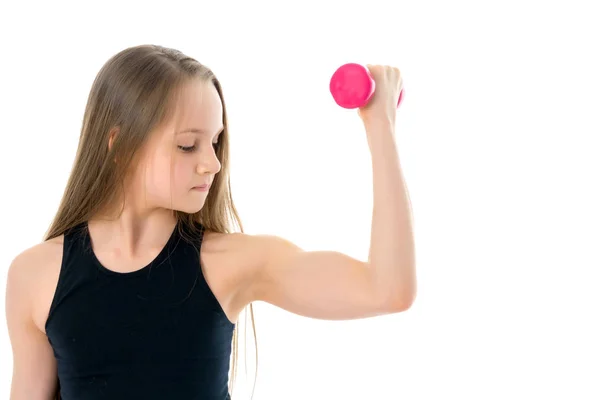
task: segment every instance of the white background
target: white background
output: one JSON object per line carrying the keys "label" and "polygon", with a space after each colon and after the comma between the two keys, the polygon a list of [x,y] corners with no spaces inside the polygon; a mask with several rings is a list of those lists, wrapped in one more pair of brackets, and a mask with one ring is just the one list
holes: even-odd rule
{"label": "white background", "polygon": [[[58,1],[3,4],[0,9],[1,50],[0,99],[0,191],[0,282],[4,288],[8,265],[18,253],[40,241],[55,213],[74,158],[86,98],[97,71],[114,53],[133,45],[151,43],[178,48],[211,67],[223,83],[232,129],[232,190],[247,232],[282,235],[308,250],[331,248],[365,260],[368,252],[372,192],[368,145],[358,115],[335,106],[328,90],[329,77],[338,66],[347,62],[395,64],[402,70],[406,95],[398,116],[398,146],[414,209],[419,285],[417,302],[407,313],[356,321],[334,322],[305,319],[264,304],[256,304],[260,370],[254,399],[600,399],[599,288],[600,246],[599,139],[600,129],[600,23],[592,2],[363,1],[275,2],[202,1],[65,3]],[[8,398],[12,365],[6,328],[0,329],[0,398]],[[241,358],[239,399],[249,399]]]}

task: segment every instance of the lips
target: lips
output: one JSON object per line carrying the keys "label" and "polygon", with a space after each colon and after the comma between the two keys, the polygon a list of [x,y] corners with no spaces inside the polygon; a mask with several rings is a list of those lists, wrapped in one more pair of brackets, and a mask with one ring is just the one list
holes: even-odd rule
{"label": "lips", "polygon": [[195,186],[191,189],[193,190],[206,191],[210,186],[210,184],[203,184],[201,185]]}

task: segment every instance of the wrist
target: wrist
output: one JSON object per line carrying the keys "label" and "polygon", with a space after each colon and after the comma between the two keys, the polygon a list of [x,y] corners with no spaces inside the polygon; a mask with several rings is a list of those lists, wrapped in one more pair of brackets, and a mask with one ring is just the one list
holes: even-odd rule
{"label": "wrist", "polygon": [[393,121],[384,119],[383,118],[372,121],[364,121],[364,124],[368,142],[371,147],[379,144],[386,145],[390,143],[390,140],[395,142],[395,126]]}

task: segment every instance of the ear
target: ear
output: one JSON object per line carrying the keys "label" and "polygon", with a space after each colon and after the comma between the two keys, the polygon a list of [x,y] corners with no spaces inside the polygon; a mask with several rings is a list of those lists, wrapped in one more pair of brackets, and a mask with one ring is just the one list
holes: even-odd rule
{"label": "ear", "polygon": [[111,129],[109,133],[108,150],[110,151],[112,147],[114,140],[116,136],[119,132],[119,127],[115,127]]}
{"label": "ear", "polygon": [[[109,153],[112,148],[114,141],[114,140],[119,132],[119,127],[115,127],[110,130],[109,135],[108,145],[108,149]],[[115,159],[114,161],[116,162],[117,160]]]}

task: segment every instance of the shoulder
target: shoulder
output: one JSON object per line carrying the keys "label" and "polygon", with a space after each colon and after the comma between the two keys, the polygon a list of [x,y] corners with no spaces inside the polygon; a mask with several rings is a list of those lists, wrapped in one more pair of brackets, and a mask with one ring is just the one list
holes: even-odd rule
{"label": "shoulder", "polygon": [[13,259],[8,269],[6,293],[7,303],[7,313],[10,312],[9,308],[19,308],[19,312],[24,312],[33,319],[37,327],[43,330],[44,322],[43,314],[49,310],[50,304],[58,278],[62,261],[63,235],[38,244],[24,250]]}
{"label": "shoulder", "polygon": [[259,269],[262,262],[262,257],[260,249],[260,240],[255,236],[242,233],[221,233],[206,231],[202,244],[201,259],[205,272],[210,280],[214,275],[214,280],[226,280],[229,284],[229,288],[228,292],[241,290],[251,281],[254,274]]}
{"label": "shoulder", "polygon": [[240,273],[252,274],[260,271],[260,269],[274,259],[284,256],[292,252],[300,251],[300,247],[285,239],[274,235],[258,234],[253,235],[241,233],[226,234],[206,231],[203,243],[203,249],[208,254],[220,254],[227,259],[245,267]]}
{"label": "shoulder", "polygon": [[221,233],[206,231],[202,243],[201,258],[202,268],[206,279],[213,292],[230,319],[234,321],[245,306],[259,298],[260,283],[264,278],[263,273],[266,266],[279,256],[299,249],[289,241],[273,235],[256,235],[241,233]]}
{"label": "shoulder", "polygon": [[21,288],[29,288],[35,284],[36,279],[45,274],[51,266],[55,266],[58,261],[59,265],[62,259],[63,236],[58,237],[38,244],[24,250],[15,257],[9,266],[8,275],[9,282],[15,285],[26,286]]}

